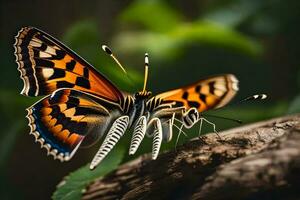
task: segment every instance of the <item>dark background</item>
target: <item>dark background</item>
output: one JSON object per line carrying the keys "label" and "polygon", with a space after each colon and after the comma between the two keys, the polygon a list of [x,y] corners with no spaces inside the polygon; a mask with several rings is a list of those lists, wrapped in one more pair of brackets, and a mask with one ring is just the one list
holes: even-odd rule
{"label": "dark background", "polygon": [[[299,48],[300,44],[300,0],[243,0],[157,1],[153,0],[135,1],[87,1],[41,1],[1,0],[0,4],[1,14],[0,43],[1,68],[0,89],[0,192],[0,199],[49,199],[55,190],[56,186],[65,175],[90,162],[99,144],[89,149],[80,149],[69,163],[60,163],[47,156],[44,150],[40,150],[37,144],[34,144],[33,137],[28,135],[29,129],[26,125],[27,121],[25,109],[39,99],[18,95],[23,88],[13,53],[14,37],[22,26],[34,26],[47,32],[65,43],[86,59],[122,89],[132,92],[142,89],[144,52],[150,53],[150,75],[148,88],[156,93],[191,83],[206,76],[224,73],[234,73],[240,81],[240,91],[235,101],[256,93],[268,93],[268,101],[231,106],[211,113],[223,116],[239,119],[247,123],[300,111],[300,52]],[[130,84],[127,78],[115,64],[101,49],[101,44],[109,44],[134,81],[134,85]],[[210,118],[217,124],[218,130],[236,126],[233,122]],[[151,151],[150,143],[145,143],[139,154]],[[197,135],[197,128],[187,131],[189,138]],[[128,147],[129,136],[121,142],[120,146]],[[164,144],[163,149],[174,148],[174,140],[168,145]],[[125,155],[123,162],[133,158]],[[180,143],[184,142],[187,138],[181,137]],[[206,131],[211,131],[211,127],[206,127]]]}

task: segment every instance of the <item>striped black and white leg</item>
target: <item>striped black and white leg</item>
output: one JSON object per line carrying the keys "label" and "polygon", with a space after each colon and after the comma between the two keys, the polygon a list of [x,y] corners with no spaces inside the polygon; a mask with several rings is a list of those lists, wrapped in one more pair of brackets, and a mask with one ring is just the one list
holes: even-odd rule
{"label": "striped black and white leg", "polygon": [[125,132],[128,126],[129,121],[129,117],[127,116],[121,116],[114,122],[107,135],[95,156],[94,157],[90,165],[90,169],[94,169],[106,156],[112,149],[123,135]]}
{"label": "striped black and white leg", "polygon": [[195,108],[190,108],[187,112],[183,113],[182,120],[184,126],[188,129],[192,127],[193,125],[197,123],[200,117],[199,118],[199,113],[197,109]]}
{"label": "striped black and white leg", "polygon": [[129,155],[131,155],[135,154],[145,135],[147,126],[147,121],[145,116],[141,116],[138,120],[134,129],[134,130],[131,142],[129,151]]}
{"label": "striped black and white leg", "polygon": [[161,121],[157,118],[153,118],[152,121],[153,119],[152,123],[154,123],[154,129],[153,138],[152,155],[152,159],[155,160],[156,160],[157,156],[158,156],[162,141],[163,138],[162,127]]}

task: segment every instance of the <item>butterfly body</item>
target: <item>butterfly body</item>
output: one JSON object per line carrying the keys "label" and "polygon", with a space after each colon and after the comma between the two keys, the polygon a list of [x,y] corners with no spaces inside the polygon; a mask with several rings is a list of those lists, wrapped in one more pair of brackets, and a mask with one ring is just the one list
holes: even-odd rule
{"label": "butterfly body", "polygon": [[[96,143],[101,137],[105,137],[98,151],[92,160],[90,168],[95,168],[105,157],[117,143],[127,130],[133,130],[132,138],[128,154],[134,154],[143,140],[144,136],[153,137],[152,158],[156,160],[162,141],[171,141],[173,134],[174,119],[178,121],[185,127],[189,128],[199,121],[202,112],[207,110],[224,106],[233,98],[238,90],[238,82],[234,75],[230,74],[219,75],[200,80],[191,85],[152,96],[150,92],[146,90],[148,71],[148,54],[145,58],[145,78],[143,90],[132,95],[121,91],[112,83],[87,62],[59,41],[41,30],[31,27],[26,27],[21,29],[16,37],[15,48],[16,61],[24,83],[24,87],[21,93],[26,96],[45,96],[36,103],[27,109],[28,113],[27,117],[29,121],[30,132],[46,151],[55,158],[64,161],[70,160],[82,143]],[[109,49],[105,46],[104,50],[108,53],[118,62]]]}
{"label": "butterfly body", "polygon": [[146,111],[146,102],[149,96],[150,96],[150,92],[149,94],[143,94],[140,92],[139,92],[135,94],[133,98],[134,100],[133,107],[132,105],[132,110],[130,112],[131,119],[130,122],[130,127],[132,127],[132,125],[136,123],[136,122]]}

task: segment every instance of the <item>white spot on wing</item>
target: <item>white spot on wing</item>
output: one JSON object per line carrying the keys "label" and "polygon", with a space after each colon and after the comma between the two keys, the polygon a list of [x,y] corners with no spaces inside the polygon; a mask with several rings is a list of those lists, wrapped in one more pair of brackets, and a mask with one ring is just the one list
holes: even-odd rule
{"label": "white spot on wing", "polygon": [[235,76],[231,75],[230,78],[232,82],[237,83],[238,83],[238,80]]}
{"label": "white spot on wing", "polygon": [[224,92],[220,90],[214,90],[214,94],[220,97],[224,94]]}
{"label": "white spot on wing", "polygon": [[237,78],[233,75],[230,75],[230,79],[232,83],[232,89],[236,91],[238,91],[239,90],[238,83],[239,82]]}
{"label": "white spot on wing", "polygon": [[42,41],[34,37],[31,39],[31,40],[37,43],[43,44],[42,43]]}
{"label": "white spot on wing", "polygon": [[37,47],[41,47],[42,44],[35,41],[31,40],[29,44],[30,46]]}
{"label": "white spot on wing", "polygon": [[48,53],[52,55],[56,55],[56,50],[53,48],[49,46],[48,45],[45,51],[47,53]]}
{"label": "white spot on wing", "polygon": [[233,90],[238,91],[239,89],[238,84],[237,83],[233,83],[232,86]]}
{"label": "white spot on wing", "polygon": [[227,91],[227,89],[225,85],[224,84],[220,84],[216,83],[215,85],[214,83],[214,87],[219,90],[223,91]]}
{"label": "white spot on wing", "polygon": [[40,50],[39,55],[41,58],[48,58],[53,57],[49,54],[45,52],[41,51]]}
{"label": "white spot on wing", "polygon": [[42,73],[45,78],[47,78],[51,77],[54,73],[54,69],[50,68],[43,68]]}

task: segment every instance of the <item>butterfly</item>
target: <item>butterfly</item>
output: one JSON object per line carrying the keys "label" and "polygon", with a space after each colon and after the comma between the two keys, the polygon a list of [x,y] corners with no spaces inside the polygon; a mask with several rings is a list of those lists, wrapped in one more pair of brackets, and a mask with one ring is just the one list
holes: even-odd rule
{"label": "butterfly", "polygon": [[[173,133],[174,120],[180,121],[184,127],[190,128],[200,120],[202,112],[224,106],[234,97],[238,90],[238,80],[234,75],[230,74],[219,75],[200,80],[190,85],[158,94],[153,96],[150,91],[146,91],[149,63],[148,54],[145,54],[145,76],[143,89],[133,94],[121,91],[90,64],[58,40],[46,33],[34,27],[24,27],[17,34],[14,45],[16,60],[24,85],[21,94],[32,97],[39,96],[45,96],[27,109],[30,132],[41,146],[47,150],[48,154],[61,161],[67,161],[71,159],[81,144],[87,141],[96,143],[101,137],[105,137],[90,165],[90,169],[94,169],[113,148],[128,129],[133,130],[129,151],[130,156],[134,154],[140,145],[145,135],[153,138],[152,159],[157,158],[162,141],[171,141]],[[103,46],[104,50],[116,60],[118,64],[122,67],[107,46]]]}

